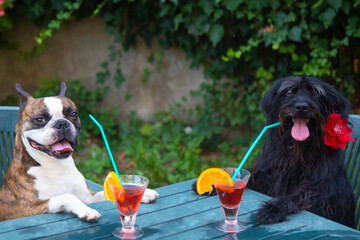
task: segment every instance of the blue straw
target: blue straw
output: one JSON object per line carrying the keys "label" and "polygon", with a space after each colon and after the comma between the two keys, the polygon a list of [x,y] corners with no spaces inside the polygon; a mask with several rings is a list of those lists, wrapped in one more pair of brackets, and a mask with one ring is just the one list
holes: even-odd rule
{"label": "blue straw", "polygon": [[236,180],[235,179],[237,175],[240,171],[245,162],[251,153],[255,146],[258,142],[267,129],[270,128],[280,125],[280,122],[265,126],[259,135],[251,146],[246,154],[240,163],[233,176],[232,175],[232,180]]}
{"label": "blue straw", "polygon": [[102,126],[100,124],[90,113],[89,116],[99,128],[101,132],[106,147],[112,163],[114,169],[119,179],[122,186],[123,186],[123,184],[122,182],[119,174],[112,154],[106,137]]}

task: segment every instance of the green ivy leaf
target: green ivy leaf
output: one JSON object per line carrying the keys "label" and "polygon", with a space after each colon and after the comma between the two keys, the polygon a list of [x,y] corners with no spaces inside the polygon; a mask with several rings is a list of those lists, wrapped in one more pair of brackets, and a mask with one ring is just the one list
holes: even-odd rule
{"label": "green ivy leaf", "polygon": [[223,3],[228,10],[232,12],[236,10],[241,3],[243,3],[243,0],[224,0]]}
{"label": "green ivy leaf", "polygon": [[117,69],[117,71],[115,72],[117,72],[114,78],[115,83],[116,87],[118,87],[126,80],[124,76],[121,71],[122,70]]}
{"label": "green ivy leaf", "polygon": [[294,41],[301,42],[302,29],[298,26],[294,26],[289,32],[288,37],[290,40]]}
{"label": "green ivy leaf", "polygon": [[152,132],[152,126],[149,124],[145,124],[140,128],[140,132],[142,135],[149,136],[150,136]]}
{"label": "green ivy leaf", "polygon": [[102,85],[109,76],[110,76],[110,72],[108,71],[104,71],[106,72],[99,72],[95,75],[97,76],[97,80],[96,82],[98,83],[102,83]]}
{"label": "green ivy leaf", "polygon": [[336,12],[339,12],[337,11],[341,8],[342,4],[343,1],[341,0],[328,0],[327,2],[333,7]]}
{"label": "green ivy leaf", "polygon": [[327,29],[331,24],[333,20],[336,15],[336,13],[333,8],[328,8],[325,12],[319,15],[319,19],[322,23],[323,22],[325,29]]}
{"label": "green ivy leaf", "polygon": [[203,10],[207,16],[210,16],[214,10],[213,2],[212,1],[204,0],[200,0],[199,3],[199,5]]}
{"label": "green ivy leaf", "polygon": [[61,23],[60,21],[56,20],[52,20],[48,25],[49,28],[56,29],[60,29]]}
{"label": "green ivy leaf", "polygon": [[271,15],[273,19],[275,24],[275,28],[279,28],[278,29],[282,28],[283,25],[285,21],[286,15],[284,12],[273,12]]}
{"label": "green ivy leaf", "polygon": [[179,29],[178,28],[180,24],[183,20],[183,16],[181,12],[179,15],[178,13],[174,19],[174,25],[175,31]]}
{"label": "green ivy leaf", "polygon": [[13,24],[9,16],[8,15],[4,15],[6,16],[0,17],[0,32],[5,31],[11,30],[13,28]]}
{"label": "green ivy leaf", "polygon": [[214,13],[214,21],[216,22],[218,20],[224,15],[224,11],[221,9],[216,9]]}
{"label": "green ivy leaf", "polygon": [[208,35],[211,41],[213,46],[215,46],[220,42],[224,35],[225,30],[223,26],[220,24],[214,24],[212,25],[211,26]]}
{"label": "green ivy leaf", "polygon": [[128,93],[126,93],[125,96],[125,100],[126,102],[130,101],[133,95]]}
{"label": "green ivy leaf", "polygon": [[151,73],[149,69],[148,68],[144,68],[143,72],[143,76],[141,80],[142,84],[146,84],[148,81]]}

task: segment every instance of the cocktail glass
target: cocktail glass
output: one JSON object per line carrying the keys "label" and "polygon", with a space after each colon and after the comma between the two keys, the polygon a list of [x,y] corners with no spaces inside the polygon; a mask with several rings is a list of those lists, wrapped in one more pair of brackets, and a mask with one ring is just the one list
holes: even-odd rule
{"label": "cocktail glass", "polygon": [[116,186],[110,184],[111,189],[115,197],[120,216],[122,227],[117,228],[113,231],[113,235],[122,239],[135,239],[143,236],[143,230],[139,227],[135,225],[136,218],[139,207],[144,193],[148,185],[149,181],[147,178],[141,176],[135,175],[120,175],[123,184],[124,192]]}
{"label": "cocktail glass", "polygon": [[[241,169],[234,181],[234,186],[232,187],[224,185],[220,183],[216,183],[216,181],[214,185],[221,203],[222,208],[225,216],[225,220],[218,223],[215,228],[221,231],[231,233],[243,231],[247,228],[246,224],[237,220],[237,215],[242,197],[246,186],[250,176],[250,174],[247,170]],[[223,168],[232,177],[236,169],[234,168]]]}

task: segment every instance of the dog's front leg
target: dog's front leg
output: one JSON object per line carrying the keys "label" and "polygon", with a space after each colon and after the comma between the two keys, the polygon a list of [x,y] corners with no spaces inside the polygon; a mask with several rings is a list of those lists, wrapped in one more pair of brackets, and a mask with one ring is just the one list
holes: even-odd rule
{"label": "dog's front leg", "polygon": [[262,207],[257,213],[256,216],[256,221],[260,224],[271,224],[281,222],[285,220],[287,215],[296,213],[300,210],[299,207],[299,203],[296,197],[290,196],[285,196],[281,197],[278,197],[264,203]]}
{"label": "dog's front leg", "polygon": [[95,221],[100,217],[100,213],[99,213],[95,210],[85,205],[79,198],[72,194],[63,194],[55,197],[50,198],[49,202],[48,203],[48,207],[49,213],[54,213],[61,212],[65,210],[73,213],[79,217],[81,219],[89,221]]}

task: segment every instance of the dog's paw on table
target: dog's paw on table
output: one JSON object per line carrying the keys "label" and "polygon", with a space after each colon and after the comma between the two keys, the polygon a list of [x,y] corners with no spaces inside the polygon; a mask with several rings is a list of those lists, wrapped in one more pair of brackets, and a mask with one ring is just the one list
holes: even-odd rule
{"label": "dog's paw on table", "polygon": [[151,189],[146,189],[142,199],[142,203],[150,203],[154,201],[158,198],[159,194],[155,191]]}
{"label": "dog's paw on table", "polygon": [[90,208],[86,206],[84,206],[82,207],[78,208],[72,212],[77,215],[80,219],[91,222],[97,221],[101,215],[99,212],[94,209]]}
{"label": "dog's paw on table", "polygon": [[263,206],[257,213],[256,215],[256,219],[257,223],[262,224],[272,224],[281,222],[285,220],[286,220],[286,215],[280,206],[277,206],[275,205],[271,202],[265,202]]}

